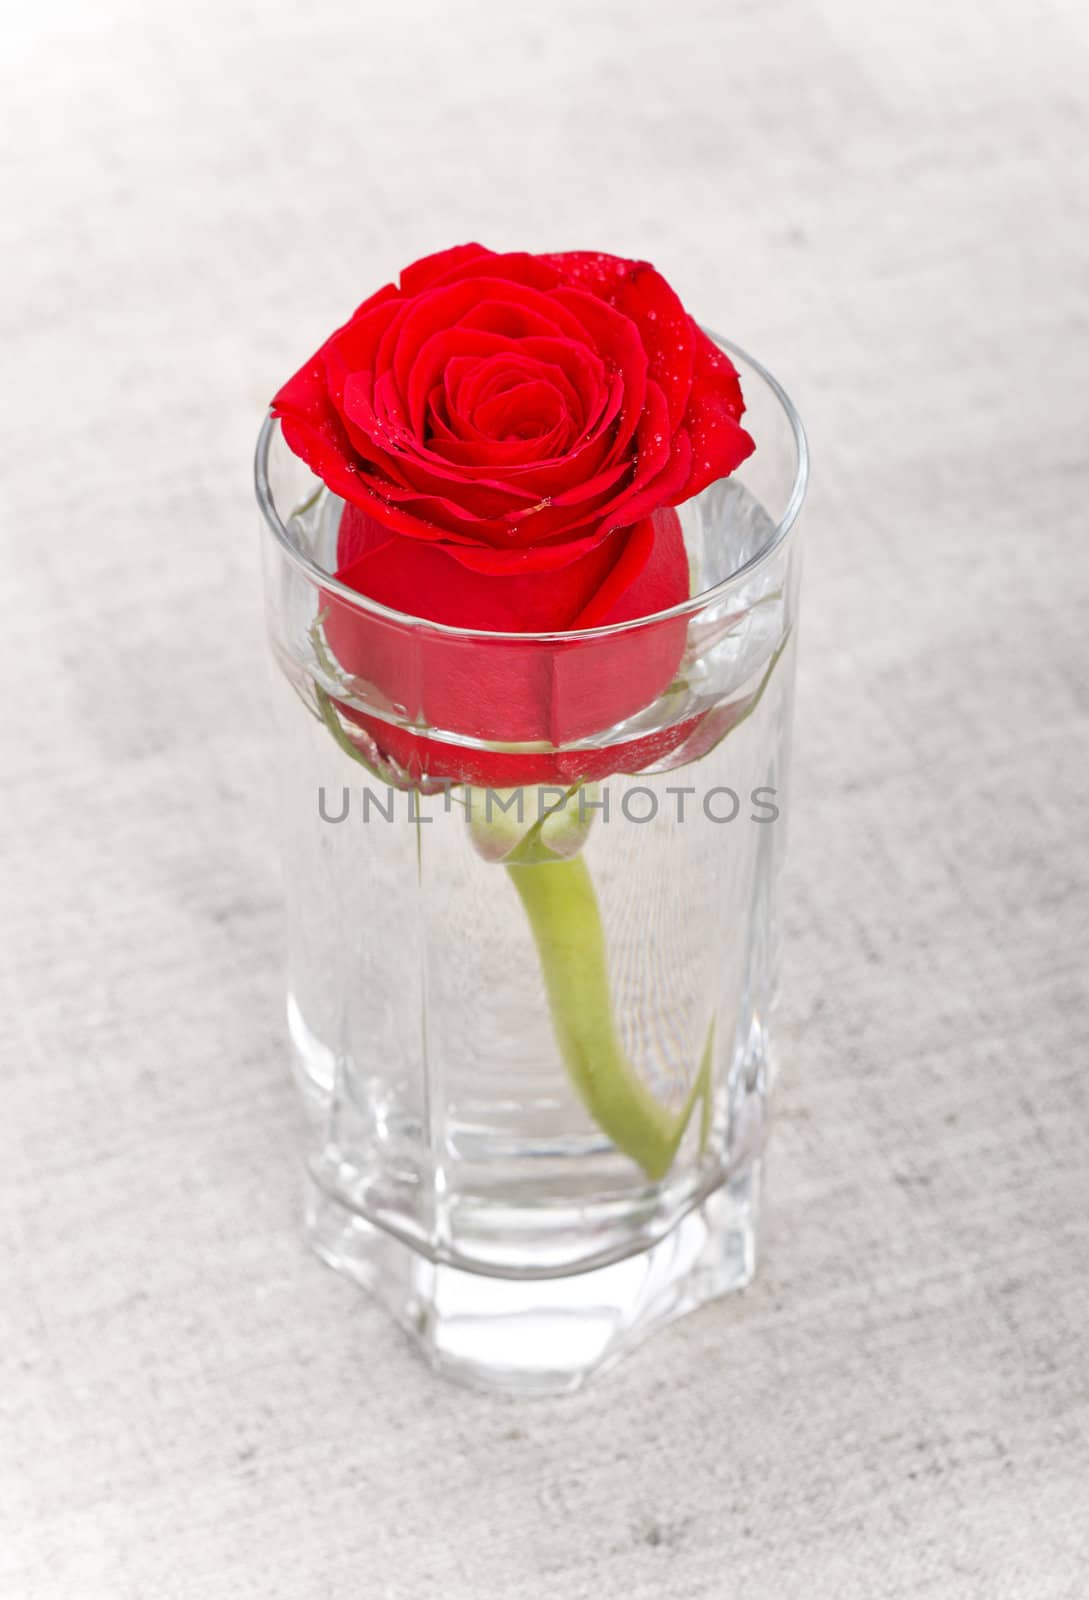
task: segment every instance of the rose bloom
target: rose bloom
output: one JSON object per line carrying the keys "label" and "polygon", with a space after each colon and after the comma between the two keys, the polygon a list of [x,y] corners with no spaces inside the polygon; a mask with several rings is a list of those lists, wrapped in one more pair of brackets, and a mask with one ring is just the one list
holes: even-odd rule
{"label": "rose bloom", "polygon": [[[286,444],[345,502],[339,528],[336,579],[393,611],[455,627],[516,634],[586,630],[650,616],[689,598],[688,563],[675,507],[735,469],[755,447],[740,421],[744,406],[734,365],[700,330],[661,275],[648,264],[596,253],[498,254],[472,243],[424,258],[368,299],[275,396]],[[397,628],[328,594],[325,635],[344,672],[368,682],[413,718],[473,739],[560,744],[602,731],[649,705],[673,678],[685,644],[684,617],[596,640],[515,646]],[[608,751],[526,756],[473,751],[349,711],[381,750],[409,772],[473,782],[536,782],[633,769],[659,753],[644,740]]]}

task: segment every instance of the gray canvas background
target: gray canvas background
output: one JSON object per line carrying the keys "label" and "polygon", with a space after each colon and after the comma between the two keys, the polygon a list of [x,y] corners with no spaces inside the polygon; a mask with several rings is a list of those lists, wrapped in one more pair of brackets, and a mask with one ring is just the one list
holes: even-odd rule
{"label": "gray canvas background", "polygon": [[[0,1596],[227,1600],[456,1597],[597,1600],[1082,1596],[1089,1581],[1086,644],[1088,12],[1073,0],[869,0],[472,4],[37,3],[4,19],[3,426],[3,1069],[0,1078]],[[700,315],[764,357],[800,404],[813,445],[778,1120],[766,1260],[752,1291],[675,1325],[583,1397],[520,1408],[437,1385],[379,1311],[302,1249],[281,1012],[281,940],[249,456],[262,410],[283,377],[358,300],[417,254],[471,236],[497,247],[599,247],[653,258]]]}

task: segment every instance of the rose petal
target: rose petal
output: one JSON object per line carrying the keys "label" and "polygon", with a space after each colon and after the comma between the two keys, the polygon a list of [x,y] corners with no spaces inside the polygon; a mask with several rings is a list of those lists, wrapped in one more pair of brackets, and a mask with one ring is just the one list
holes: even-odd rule
{"label": "rose petal", "polygon": [[[570,650],[556,650],[553,661],[551,740],[562,745],[594,733],[651,704],[673,680],[683,654],[687,632],[686,617],[680,616],[594,640],[573,643]],[[689,566],[680,523],[675,511],[666,506],[628,531],[620,558],[573,626],[586,628],[633,621],[671,607],[689,597]]]}
{"label": "rose petal", "polygon": [[690,586],[688,557],[679,518],[674,509],[666,507],[636,524],[626,538],[623,552],[603,582],[580,612],[572,626],[583,629],[622,623],[667,609],[688,598]]}
{"label": "rose petal", "polygon": [[525,252],[496,253],[485,251],[486,260],[477,262],[467,256],[453,264],[432,282],[446,285],[467,277],[496,279],[540,289],[550,289],[562,281],[562,276],[547,256],[530,254]]}
{"label": "rose petal", "polygon": [[494,256],[493,252],[474,242],[449,248],[422,258],[402,270],[400,277],[401,292],[407,296],[413,296],[442,278],[445,273],[467,265],[475,261],[486,261]]}
{"label": "rose petal", "polygon": [[630,275],[620,279],[610,302],[635,323],[648,357],[648,377],[658,384],[666,398],[671,432],[679,425],[684,415],[692,382],[693,368],[693,323],[674,291],[653,268],[645,264],[636,264]]}
{"label": "rose petal", "polygon": [[599,252],[574,251],[548,254],[542,258],[560,273],[565,282],[573,284],[605,299],[609,299],[619,284],[636,268],[648,264]]}
{"label": "rose petal", "polygon": [[[338,580],[381,604],[434,622],[493,631],[537,632],[568,629],[589,604],[612,568],[619,565],[629,535],[621,532],[545,572],[523,569],[501,574],[483,574],[463,566],[444,547],[399,538],[350,504],[342,515],[338,538]],[[348,671],[359,671],[338,650],[338,658]]]}
{"label": "rose petal", "polygon": [[618,452],[625,448],[636,429],[645,403],[648,361],[638,330],[629,318],[617,312],[603,301],[580,289],[561,289],[552,297],[570,308],[578,317],[595,348],[604,361],[623,376],[623,399],[617,422],[615,444]]}
{"label": "rose petal", "polygon": [[684,425],[691,446],[692,466],[681,497],[688,498],[700,492],[712,482],[733,472],[755,450],[755,442],[738,420],[745,410],[738,376],[732,362],[694,323],[694,375]]}

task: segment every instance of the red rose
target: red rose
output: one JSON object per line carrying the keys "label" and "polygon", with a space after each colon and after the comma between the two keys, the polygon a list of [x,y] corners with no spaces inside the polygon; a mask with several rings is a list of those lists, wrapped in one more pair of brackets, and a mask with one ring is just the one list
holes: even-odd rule
{"label": "red rose", "polygon": [[[754,447],[739,421],[744,407],[735,368],[695,324],[666,282],[650,265],[598,254],[495,254],[474,243],[424,258],[364,303],[274,398],[287,443],[346,504],[338,538],[338,580],[379,603],[417,617],[461,627],[515,633],[586,629],[651,615],[689,597],[688,567],[675,506],[737,467]],[[676,619],[613,637],[563,644],[470,642],[397,628],[329,596],[325,635],[345,672],[366,679],[413,718],[470,738],[561,743],[596,733],[650,704],[673,677],[684,646],[685,621]],[[571,774],[569,761],[496,757],[468,752],[356,714],[390,756],[411,770],[481,782],[538,781]]]}

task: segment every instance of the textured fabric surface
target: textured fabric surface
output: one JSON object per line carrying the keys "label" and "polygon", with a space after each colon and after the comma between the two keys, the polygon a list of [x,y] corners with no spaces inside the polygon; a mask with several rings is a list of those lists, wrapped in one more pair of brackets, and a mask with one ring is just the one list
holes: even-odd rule
{"label": "textured fabric surface", "polygon": [[[4,20],[3,389],[3,1071],[0,1077],[0,1594],[7,1600],[336,1600],[340,1598],[888,1600],[1083,1596],[1089,1579],[1087,808],[1086,102],[1089,12],[1073,1],[896,0],[555,0],[546,7],[348,0],[322,5],[39,0]],[[474,236],[495,247],[600,247],[653,259],[703,317],[761,355],[794,393],[813,440],[779,1105],[766,1255],[753,1289],[675,1324],[581,1397],[525,1406],[486,1400],[433,1381],[379,1310],[303,1250],[281,1003],[280,899],[270,828],[270,741],[249,462],[260,414],[277,385],[361,297],[423,251]]]}

